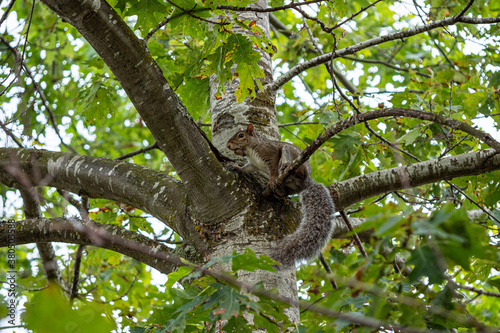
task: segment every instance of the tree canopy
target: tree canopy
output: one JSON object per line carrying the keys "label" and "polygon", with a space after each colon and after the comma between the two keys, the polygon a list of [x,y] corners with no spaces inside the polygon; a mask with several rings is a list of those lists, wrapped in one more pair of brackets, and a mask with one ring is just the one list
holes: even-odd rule
{"label": "tree canopy", "polygon": [[[500,319],[500,204],[500,139],[498,135],[500,110],[500,3],[488,0],[349,1],[219,0],[50,0],[34,1],[8,0],[0,4],[0,204],[1,326],[36,332],[99,332],[284,331],[289,328],[298,332],[337,331],[465,331],[498,332]],[[310,159],[313,179],[327,186],[339,212],[332,238],[320,259],[297,264],[297,270],[276,273],[266,249],[298,226],[300,208],[295,199],[276,199],[258,176],[241,176],[225,169],[225,163],[237,157],[225,147],[229,137],[249,122],[265,135],[291,142],[305,151],[276,181],[281,182],[291,171]]]}

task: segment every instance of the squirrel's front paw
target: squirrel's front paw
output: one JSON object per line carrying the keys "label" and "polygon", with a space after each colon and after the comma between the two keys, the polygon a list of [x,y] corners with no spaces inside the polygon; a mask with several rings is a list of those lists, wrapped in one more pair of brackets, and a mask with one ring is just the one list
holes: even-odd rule
{"label": "squirrel's front paw", "polygon": [[232,171],[240,171],[241,169],[241,168],[237,163],[233,162],[229,162],[225,164],[227,165],[225,166],[227,170]]}

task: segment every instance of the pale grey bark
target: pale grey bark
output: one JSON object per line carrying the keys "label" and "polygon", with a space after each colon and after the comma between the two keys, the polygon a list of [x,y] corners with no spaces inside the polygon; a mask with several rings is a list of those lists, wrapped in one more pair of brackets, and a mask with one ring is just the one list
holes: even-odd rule
{"label": "pale grey bark", "polygon": [[[250,123],[254,124],[260,132],[267,137],[279,140],[279,135],[274,93],[259,91],[255,100],[246,99],[238,104],[234,94],[240,81],[236,79],[226,85],[226,93],[220,98],[216,98],[217,86],[218,82],[211,77],[210,101],[211,102],[212,136],[214,145],[227,156],[242,161],[241,157],[237,156],[225,146],[229,138],[234,135],[238,128],[246,127]],[[281,234],[271,230],[294,219],[290,216],[290,212],[297,212],[289,207],[288,214],[290,218],[283,218],[277,215],[282,212],[271,205],[259,205],[254,201],[261,201],[255,197],[250,197],[247,202],[248,208],[243,210],[238,214],[228,219],[224,226],[224,232],[232,236],[220,240],[214,247],[213,256],[231,255],[233,251],[241,253],[247,248],[251,249],[257,254],[269,254],[271,248],[276,245],[273,235]],[[295,269],[281,271],[277,274],[264,271],[250,272],[239,272],[239,280],[245,284],[252,285],[263,280],[266,289],[276,289],[281,296],[297,300]],[[247,11],[238,13],[239,20],[255,21],[268,38],[270,33],[268,13]],[[261,81],[264,86],[272,83],[272,63],[269,54],[259,49],[261,56],[259,65],[266,75]],[[287,309],[287,316],[294,322],[299,322],[300,315],[297,307]],[[260,0],[250,6],[260,8],[267,8],[267,0]],[[231,267],[219,267],[225,271]],[[246,34],[242,29],[239,33]],[[249,316],[247,320],[252,321]]]}
{"label": "pale grey bark", "polygon": [[[259,213],[257,217],[253,217],[254,223],[259,224],[250,226],[248,221],[255,213],[252,208],[243,210],[241,213],[234,216],[225,224],[224,231],[233,236],[221,239],[210,256],[217,257],[232,255],[234,250],[237,253],[243,253],[246,248],[250,248],[258,255],[268,255],[270,250],[277,242],[273,241],[264,233],[256,233],[255,230],[267,230],[270,228],[269,224],[275,220],[281,218],[271,206],[268,212],[259,209]],[[269,290],[273,289],[277,290],[280,296],[298,301],[296,286],[296,281],[295,268],[285,270],[281,270],[278,274],[267,271],[257,270],[253,272],[242,271],[238,272],[238,280],[246,285],[252,286],[261,281],[264,281],[264,287]],[[286,310],[289,318],[293,321],[298,323],[300,319],[298,308],[291,307]],[[229,264],[217,266],[222,271],[230,271],[232,267]],[[251,321],[251,317],[246,319]]]}
{"label": "pale grey bark", "polygon": [[398,190],[416,187],[422,185],[445,180],[449,180],[459,177],[481,174],[493,171],[500,169],[500,154],[496,153],[494,149],[488,149],[435,160],[431,160],[404,166],[374,172],[352,178],[348,180],[330,185],[329,188],[332,194],[337,208],[344,209],[355,203],[374,196],[383,194]]}

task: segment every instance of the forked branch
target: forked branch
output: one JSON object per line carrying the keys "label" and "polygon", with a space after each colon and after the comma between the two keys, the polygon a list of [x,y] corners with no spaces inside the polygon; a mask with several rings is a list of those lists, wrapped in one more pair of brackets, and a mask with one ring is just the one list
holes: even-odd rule
{"label": "forked branch", "polygon": [[414,118],[434,122],[470,134],[493,148],[498,154],[500,151],[500,143],[494,139],[488,134],[469,125],[464,122],[439,115],[433,113],[410,109],[394,108],[392,109],[381,109],[361,114],[357,114],[336,123],[332,126],[328,128],[313,141],[283,172],[275,181],[275,186],[280,186],[287,177],[301,165],[309,159],[312,154],[328,140],[342,131],[355,125],[366,121],[389,116]]}

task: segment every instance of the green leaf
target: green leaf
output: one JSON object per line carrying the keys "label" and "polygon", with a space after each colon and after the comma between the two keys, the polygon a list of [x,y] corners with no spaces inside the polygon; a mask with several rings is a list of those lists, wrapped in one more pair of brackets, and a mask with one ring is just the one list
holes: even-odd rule
{"label": "green leaf", "polygon": [[232,316],[224,327],[224,331],[227,332],[250,333],[253,332],[253,331],[248,322],[244,317],[240,317]]}
{"label": "green leaf", "polygon": [[181,266],[176,271],[169,274],[168,275],[168,279],[165,285],[167,292],[171,289],[172,289],[174,284],[184,277],[191,273],[193,269],[191,267],[185,266]]}
{"label": "green leaf", "polygon": [[496,289],[500,290],[500,278],[492,278],[487,280],[487,284],[488,284],[496,288]]}
{"label": "green leaf", "polygon": [[273,264],[277,264],[277,262],[271,259],[265,255],[261,255],[257,257],[254,252],[250,249],[246,248],[243,254],[237,255],[235,251],[233,254],[234,255],[232,262],[232,271],[244,270],[253,272],[257,269],[269,271],[274,272]]}
{"label": "green leaf", "polygon": [[260,91],[263,91],[263,87],[260,81],[255,79],[264,78],[264,72],[257,65],[240,62],[237,67],[234,76],[239,79],[239,84],[235,94],[237,102],[242,102],[247,96],[252,98],[256,97],[256,84]]}
{"label": "green leaf", "polygon": [[137,15],[137,21],[134,28],[142,31],[144,36],[148,33],[150,29],[154,27],[164,18],[167,7],[164,3],[157,0],[137,0],[131,2],[131,5],[127,12],[127,16]]}
{"label": "green leaf", "polygon": [[120,262],[122,258],[122,255],[118,253],[113,253],[108,259],[107,261],[110,265],[115,266],[117,266]]}
{"label": "green leaf", "polygon": [[381,237],[389,235],[393,233],[395,229],[405,222],[405,218],[395,217],[390,217],[389,219],[375,230],[375,235]]}
{"label": "green leaf", "polygon": [[406,146],[407,145],[410,145],[414,143],[417,138],[421,135],[420,128],[415,128],[404,135],[397,140],[399,142],[404,142]]}
{"label": "green leaf", "polygon": [[33,298],[26,304],[26,311],[22,318],[26,321],[26,327],[38,333],[47,333],[73,331],[79,331],[83,333],[108,333],[117,328],[105,313],[102,305],[96,303],[78,302],[78,309],[73,309],[67,300],[62,294],[60,290],[54,287],[50,287],[35,294]]}
{"label": "green leaf", "polygon": [[[212,74],[216,74],[219,81],[219,92],[225,92],[225,82],[235,79],[239,79],[239,84],[235,95],[239,103],[249,96],[256,97],[256,87],[262,90],[263,86],[258,79],[264,77],[264,73],[257,63],[260,59],[260,54],[253,49],[252,43],[248,37],[237,34],[232,34],[228,37],[220,33],[218,37],[222,37],[220,46],[211,52],[206,58],[210,63],[199,73],[204,76],[208,76]],[[230,70],[237,64],[233,74]]]}
{"label": "green leaf", "polygon": [[[9,304],[7,303],[6,298],[4,295],[0,295],[0,318],[6,318],[9,313],[9,307],[8,309]],[[9,320],[11,319],[10,317]]]}
{"label": "green leaf", "polygon": [[234,288],[218,283],[213,283],[212,287],[216,288],[216,292],[212,294],[204,305],[204,309],[208,309],[214,307],[217,303],[218,305],[216,309],[212,310],[212,314],[216,315],[220,315],[223,320],[226,320],[234,316],[234,317],[238,316],[240,311],[240,307],[242,302],[247,303],[249,298],[238,293]]}
{"label": "green leaf", "polygon": [[409,276],[412,283],[417,281],[421,277],[426,275],[429,279],[429,283],[441,283],[443,280],[444,269],[439,266],[434,252],[427,244],[416,249],[412,254],[409,260],[408,259],[408,264],[415,266]]}
{"label": "green leaf", "polygon": [[447,284],[439,293],[437,297],[433,299],[431,303],[438,306],[442,307],[448,310],[450,310],[454,308],[455,307],[453,303],[453,292]]}

